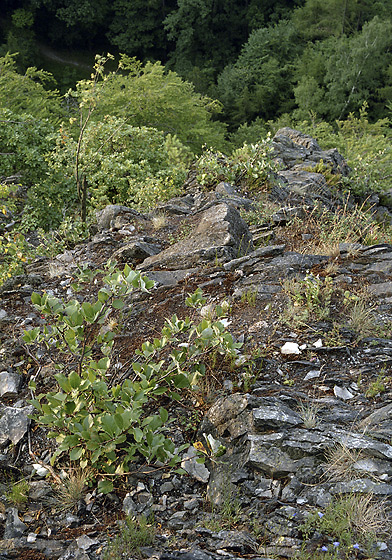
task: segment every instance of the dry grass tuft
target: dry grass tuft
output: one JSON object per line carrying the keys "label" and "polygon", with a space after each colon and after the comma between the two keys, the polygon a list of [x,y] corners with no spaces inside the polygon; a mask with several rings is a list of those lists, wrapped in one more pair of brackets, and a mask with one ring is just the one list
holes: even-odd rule
{"label": "dry grass tuft", "polygon": [[385,502],[381,501],[375,501],[373,494],[352,494],[347,497],[341,499],[345,504],[350,527],[355,533],[367,536],[371,535],[376,538],[389,533],[391,529],[391,523],[385,506]]}
{"label": "dry grass tuft", "polygon": [[374,336],[377,330],[377,326],[373,312],[373,308],[368,305],[366,301],[360,299],[352,305],[348,311],[348,326],[357,334],[360,339],[368,336]]}
{"label": "dry grass tuft", "polygon": [[89,474],[81,469],[77,469],[72,471],[64,478],[62,482],[55,490],[55,499],[56,509],[63,511],[74,511],[77,509],[79,501],[82,499],[87,489],[87,483],[89,476]]}
{"label": "dry grass tuft", "polygon": [[311,429],[316,427],[320,422],[317,416],[320,409],[320,405],[314,402],[307,403],[301,403],[299,407],[299,414],[303,421],[304,427],[307,429]]}
{"label": "dry grass tuft", "polygon": [[167,224],[167,216],[164,214],[157,214],[152,217],[152,224],[154,229],[157,230],[163,229]]}
{"label": "dry grass tuft", "polygon": [[353,450],[342,444],[339,444],[326,451],[326,461],[324,465],[324,473],[328,480],[349,480],[357,477],[358,473],[354,467],[354,466],[363,456],[361,450]]}

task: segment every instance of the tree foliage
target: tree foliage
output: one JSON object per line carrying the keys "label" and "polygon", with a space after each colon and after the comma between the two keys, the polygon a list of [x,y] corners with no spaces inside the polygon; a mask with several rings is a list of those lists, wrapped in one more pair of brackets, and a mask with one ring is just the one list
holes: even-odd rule
{"label": "tree foliage", "polygon": [[276,25],[258,29],[252,33],[243,48],[236,62],[232,65],[227,65],[218,78],[218,94],[225,107],[226,114],[232,122],[239,124],[260,117],[267,119],[273,118],[277,113],[286,111],[290,106],[290,93],[293,70],[293,63],[300,50],[297,33],[293,25],[283,21]]}
{"label": "tree foliage", "polygon": [[[145,127],[133,127],[124,118],[108,116],[99,122],[92,122],[86,127],[79,155],[79,172],[85,179],[89,188],[89,204],[95,208],[110,203],[117,203],[130,205],[145,209],[159,200],[166,199],[178,193],[185,176],[185,165],[179,165],[175,151],[171,150],[171,141],[167,142],[164,134],[156,129]],[[62,128],[57,140],[56,149],[50,154],[50,165],[54,172],[66,174],[76,192],[75,164],[75,156],[77,149],[77,142]],[[181,149],[181,143],[176,145]]]}
{"label": "tree foliage", "polygon": [[0,107],[8,109],[17,114],[27,113],[35,118],[49,119],[53,122],[58,121],[64,114],[64,110],[61,105],[61,98],[56,90],[46,89],[55,85],[53,78],[49,73],[34,67],[28,67],[24,74],[20,74],[16,70],[15,56],[8,53],[4,57],[0,57]]}
{"label": "tree foliage", "polygon": [[360,32],[350,37],[343,35],[338,38],[330,38],[314,45],[309,44],[297,66],[298,83],[294,91],[297,103],[304,116],[308,111],[313,111],[328,120],[341,119],[347,116],[351,111],[359,109],[366,100],[373,113],[384,95],[390,90],[384,88],[389,79],[387,73],[392,60],[392,24],[390,20],[382,21],[376,16],[372,21],[365,24]]}
{"label": "tree foliage", "polygon": [[[225,127],[222,123],[213,120],[214,116],[218,115],[221,109],[220,103],[195,92],[193,85],[181,79],[179,75],[172,71],[166,71],[164,66],[160,63],[148,63],[144,66],[134,59],[123,57],[120,63],[121,72],[113,72],[109,75],[105,76],[103,81],[97,86],[100,91],[100,101],[93,115],[95,121],[101,120],[106,114],[124,118],[134,126],[145,126],[155,128],[165,133],[177,136],[180,141],[194,152],[199,152],[204,143],[220,147],[224,145]],[[90,86],[89,81],[81,81],[77,86],[77,94],[83,97]]]}

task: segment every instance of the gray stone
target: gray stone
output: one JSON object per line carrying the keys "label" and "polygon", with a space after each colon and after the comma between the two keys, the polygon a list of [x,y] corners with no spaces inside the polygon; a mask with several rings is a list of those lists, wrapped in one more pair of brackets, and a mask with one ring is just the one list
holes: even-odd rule
{"label": "gray stone", "polygon": [[168,526],[172,529],[180,530],[185,528],[187,524],[187,520],[189,515],[189,512],[185,511],[177,511],[179,512],[175,512],[169,519],[168,522]]}
{"label": "gray stone", "polygon": [[334,388],[334,392],[335,396],[343,400],[348,400],[353,398],[354,396],[347,388],[343,387],[335,386]]}
{"label": "gray stone", "polygon": [[194,202],[194,197],[190,195],[185,195],[187,196],[174,198],[166,202],[160,203],[157,207],[157,212],[166,215],[186,215],[191,213]]}
{"label": "gray stone", "polygon": [[23,437],[25,435],[30,424],[30,420],[27,416],[33,413],[34,409],[31,405],[23,408],[2,407],[0,410],[0,445],[3,445],[10,441],[14,444],[17,444]]}
{"label": "gray stone", "polygon": [[90,560],[90,558],[88,554],[82,549],[80,549],[76,541],[73,541],[68,547],[64,553],[57,559],[60,560]]}
{"label": "gray stone", "polygon": [[334,173],[339,173],[345,176],[348,176],[350,169],[342,156],[334,149],[323,151],[315,139],[310,136],[287,127],[278,130],[273,139],[274,153],[276,160],[289,168],[297,165],[301,159],[305,166],[314,164],[322,160],[326,165],[330,165]]}
{"label": "gray stone", "polygon": [[392,420],[392,404],[387,404],[389,405],[384,406],[370,414],[364,418],[363,418],[361,422],[361,426],[371,429],[372,426],[378,426],[382,422],[386,420]]}
{"label": "gray stone", "polygon": [[26,532],[28,528],[26,524],[22,522],[18,516],[18,510],[15,508],[10,508],[7,513],[7,515],[4,533],[3,539],[14,539],[22,536]]}
{"label": "gray stone", "polygon": [[384,283],[373,284],[367,287],[368,291],[375,296],[380,297],[391,297],[392,295],[392,282],[382,282]]}
{"label": "gray stone", "polygon": [[161,246],[157,244],[148,243],[141,241],[134,241],[122,247],[113,253],[113,258],[119,262],[136,263],[142,261],[148,257],[158,254],[161,250]]}
{"label": "gray stone", "polygon": [[131,208],[121,205],[108,205],[102,210],[96,213],[98,229],[101,231],[110,229],[112,226],[114,221],[120,213],[125,215],[128,221],[136,217],[141,217],[141,214]]}
{"label": "gray stone", "polygon": [[364,479],[351,480],[346,482],[339,482],[332,486],[329,490],[331,494],[338,495],[346,494],[357,493],[371,494],[377,496],[392,496],[392,485],[378,482],[366,478]]}
{"label": "gray stone", "polygon": [[156,255],[146,259],[138,268],[143,271],[156,268],[177,269],[189,268],[206,261],[228,261],[245,254],[253,249],[252,238],[247,226],[236,209],[228,204],[218,204],[201,213],[198,225],[189,237],[178,242]]}
{"label": "gray stone", "polygon": [[259,546],[256,540],[246,531],[229,531],[223,530],[213,535],[213,541],[216,548],[220,550],[225,550],[243,554],[249,553],[257,551]]}
{"label": "gray stone", "polygon": [[250,447],[247,464],[263,472],[273,478],[283,478],[296,471],[298,466],[297,461],[293,461],[288,454],[277,447],[267,447],[262,436],[249,435]]}
{"label": "gray stone", "polygon": [[161,494],[162,493],[171,492],[174,488],[174,486],[172,482],[168,481],[166,482],[164,482],[160,487]]}
{"label": "gray stone", "polygon": [[22,383],[22,379],[20,375],[14,372],[2,371],[0,374],[0,396],[12,396],[16,395],[19,391]]}
{"label": "gray stone", "polygon": [[370,456],[383,459],[392,460],[392,446],[375,440],[358,433],[352,432],[348,432],[337,427],[333,427],[327,431],[327,435],[333,438],[338,443],[350,449],[360,449]]}
{"label": "gray stone", "polygon": [[99,544],[99,541],[96,539],[92,539],[87,535],[82,535],[76,539],[77,546],[82,550],[84,551],[88,551],[92,546],[95,546]]}
{"label": "gray stone", "polygon": [[198,453],[196,449],[192,445],[188,450],[183,456],[181,466],[188,474],[201,482],[206,483],[208,482],[210,475],[209,470],[202,464],[197,462]]}
{"label": "gray stone", "polygon": [[392,475],[392,463],[388,461],[378,460],[367,457],[366,458],[362,458],[355,462],[352,467],[360,473],[364,474],[366,473],[370,473],[378,477],[384,476],[391,477]]}
{"label": "gray stone", "polygon": [[148,276],[149,279],[154,281],[157,286],[174,286],[188,277],[190,278],[194,275],[196,275],[198,269],[194,268],[189,269],[168,271],[164,270],[153,271],[149,271]]}
{"label": "gray stone", "polygon": [[201,434],[205,433],[210,433],[216,438],[224,437],[230,440],[245,434],[252,430],[252,422],[249,412],[242,414],[248,407],[248,396],[238,393],[225,397],[219,398],[212,406],[205,416],[201,425],[200,430]]}
{"label": "gray stone", "polygon": [[280,403],[267,403],[261,407],[252,410],[253,420],[254,426],[257,432],[268,431],[272,429],[280,430],[289,427],[293,427],[303,423],[302,418],[288,407]]}
{"label": "gray stone", "polygon": [[133,516],[137,514],[138,513],[138,509],[136,504],[132,497],[128,493],[123,500],[123,505],[122,509],[127,516]]}
{"label": "gray stone", "polygon": [[241,269],[246,272],[250,270],[259,260],[274,256],[281,255],[284,251],[286,245],[272,245],[264,247],[259,248],[253,251],[247,255],[231,261],[223,265],[224,269],[228,271],[239,269]]}

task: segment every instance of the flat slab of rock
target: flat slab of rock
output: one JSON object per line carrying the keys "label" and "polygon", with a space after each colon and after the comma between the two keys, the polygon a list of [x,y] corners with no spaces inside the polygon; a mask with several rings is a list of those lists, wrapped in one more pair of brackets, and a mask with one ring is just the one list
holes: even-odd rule
{"label": "flat slab of rock", "polygon": [[138,268],[143,271],[162,268],[171,269],[181,269],[193,267],[206,261],[212,262],[216,260],[226,262],[244,255],[253,250],[252,237],[247,225],[233,206],[223,203],[215,205],[201,213],[199,222],[194,231],[189,237],[178,242],[156,255],[146,259]]}

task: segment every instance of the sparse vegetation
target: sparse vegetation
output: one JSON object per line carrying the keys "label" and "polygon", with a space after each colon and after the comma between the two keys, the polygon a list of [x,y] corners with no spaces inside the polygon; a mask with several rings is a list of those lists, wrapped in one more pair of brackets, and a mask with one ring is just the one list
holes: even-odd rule
{"label": "sparse vegetation", "polygon": [[60,511],[76,511],[80,501],[87,491],[89,479],[92,473],[85,469],[71,469],[63,478],[60,484],[54,488],[54,508]]}
{"label": "sparse vegetation", "polygon": [[[317,553],[332,553],[331,558],[337,558],[353,553],[356,549],[369,550],[375,545],[377,538],[387,534],[390,529],[390,524],[384,503],[375,500],[372,494],[353,494],[346,496],[338,497],[327,506],[324,511],[314,511],[310,512],[301,528],[303,534],[308,540],[315,531],[326,537],[326,544],[320,547]],[[308,558],[305,545],[303,555],[298,555],[298,559]]]}
{"label": "sparse vegetation", "polygon": [[[145,406],[163,394],[174,400],[181,400],[178,391],[188,387],[197,390],[208,381],[218,359],[235,359],[241,344],[234,342],[232,336],[226,330],[223,318],[228,311],[227,306],[217,306],[215,310],[216,321],[204,318],[197,325],[188,318],[181,320],[176,316],[166,320],[160,339],[144,343],[136,353],[140,359],[131,363],[132,378],[117,380],[116,370],[111,369],[111,357],[115,336],[113,329],[108,327],[115,312],[124,309],[124,299],[135,290],[148,291],[155,283],[126,266],[122,271],[116,270],[114,263],[108,263],[106,271],[82,270],[73,288],[76,293],[87,283],[91,285],[98,274],[104,274],[104,285],[98,292],[95,300],[80,302],[76,299],[65,301],[50,295],[33,293],[32,302],[41,313],[49,318],[51,324],[41,329],[37,327],[25,332],[24,341],[39,348],[43,356],[47,353],[56,365],[58,372],[55,376],[58,388],[46,393],[36,394],[36,382],[29,383],[34,396],[31,402],[37,410],[36,421],[50,428],[48,436],[56,438],[58,446],[51,459],[52,463],[65,454],[82,469],[91,468],[93,478],[99,477],[98,489],[105,494],[113,489],[113,480],[128,472],[130,462],[138,455],[149,461],[157,460],[165,462],[173,467],[180,462],[179,454],[187,445],[176,447],[170,437],[166,437],[170,420],[167,410],[160,406],[156,414],[145,415]],[[196,309],[204,306],[206,301],[199,289],[187,298],[187,305]],[[74,358],[70,364],[64,359],[68,354]],[[56,344],[56,353],[50,352],[52,344]]]}
{"label": "sparse vegetation", "polygon": [[120,534],[114,537],[109,539],[108,544],[104,552],[103,560],[116,560],[135,555],[141,558],[140,548],[150,546],[154,543],[155,537],[155,530],[153,520],[147,519],[143,516],[136,518],[127,517],[124,521],[119,522]]}
{"label": "sparse vegetation", "polygon": [[355,470],[355,465],[363,456],[362,450],[352,449],[343,444],[339,444],[334,447],[326,451],[325,455],[324,472],[327,479],[338,480],[349,480],[358,476],[358,471]]}
{"label": "sparse vegetation", "polygon": [[320,409],[320,405],[313,401],[305,403],[301,403],[299,407],[299,413],[303,421],[304,427],[307,429],[311,429],[316,428],[319,422],[319,419],[317,415]]}
{"label": "sparse vegetation", "polygon": [[331,301],[334,290],[333,281],[331,277],[320,278],[319,276],[309,273],[302,279],[295,278],[284,281],[283,286],[285,293],[289,296],[290,302],[283,317],[283,321],[298,325],[304,325],[313,317],[317,320],[327,319],[330,314],[330,309]]}
{"label": "sparse vegetation", "polygon": [[377,375],[379,376],[372,382],[371,382],[366,390],[365,395],[368,398],[374,398],[378,396],[386,391],[386,386],[390,379],[382,374]]}
{"label": "sparse vegetation", "polygon": [[6,494],[6,498],[9,503],[14,506],[19,507],[23,506],[28,500],[29,488],[29,483],[25,478],[20,480],[12,483],[9,489]]}

